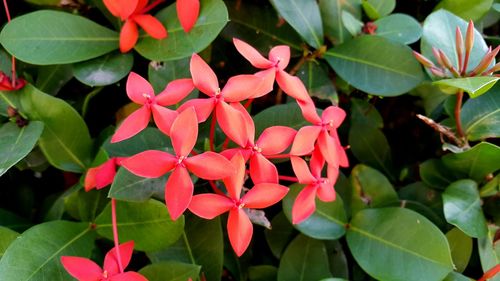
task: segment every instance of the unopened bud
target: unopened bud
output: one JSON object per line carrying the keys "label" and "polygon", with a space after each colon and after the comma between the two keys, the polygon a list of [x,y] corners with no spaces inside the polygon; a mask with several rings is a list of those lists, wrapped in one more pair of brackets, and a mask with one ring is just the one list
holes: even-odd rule
{"label": "unopened bud", "polygon": [[500,46],[498,46],[492,51],[490,46],[490,48],[479,64],[476,67],[470,74],[472,76],[474,76],[483,73],[493,61],[500,50]]}
{"label": "unopened bud", "polygon": [[451,63],[451,62],[444,52],[442,50],[438,50],[439,52],[440,57],[444,65],[453,75],[457,77],[461,75],[458,72]]}
{"label": "unopened bud", "polygon": [[433,67],[434,68],[430,68],[431,73],[436,76],[443,78],[446,77],[445,73],[441,70],[437,68]]}
{"label": "unopened bud", "polygon": [[7,109],[7,113],[8,117],[14,117],[18,115],[18,113],[16,109],[10,106],[8,106]]}
{"label": "unopened bud", "polygon": [[439,65],[445,68],[446,67],[443,62],[440,56],[439,51],[437,48],[433,47],[432,46],[432,51],[435,58]]}
{"label": "unopened bud", "polygon": [[468,54],[472,50],[474,43],[474,24],[472,20],[470,20],[469,23],[467,30],[465,44],[466,51]]}
{"label": "unopened bud", "polygon": [[462,67],[463,59],[462,61],[463,55],[463,51],[464,51],[462,34],[460,29],[457,25],[456,30],[455,38],[456,40],[456,50],[458,61],[458,69],[461,69]]}
{"label": "unopened bud", "polygon": [[435,67],[434,63],[428,59],[426,57],[415,51],[413,51],[413,54],[418,61],[425,67],[430,68]]}
{"label": "unopened bud", "polygon": [[490,69],[486,72],[486,74],[490,74],[495,72],[500,71],[500,62],[498,63],[497,63]]}

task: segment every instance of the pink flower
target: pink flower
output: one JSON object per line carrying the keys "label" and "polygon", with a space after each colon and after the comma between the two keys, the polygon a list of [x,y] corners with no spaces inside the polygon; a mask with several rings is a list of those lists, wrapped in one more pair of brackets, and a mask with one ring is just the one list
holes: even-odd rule
{"label": "pink flower", "polygon": [[85,177],[84,185],[85,191],[89,191],[95,188],[99,190],[109,185],[113,182],[116,172],[117,167],[121,165],[121,161],[126,158],[120,157],[114,157],[116,158],[111,158],[104,163],[96,167],[88,169],[87,173]]}

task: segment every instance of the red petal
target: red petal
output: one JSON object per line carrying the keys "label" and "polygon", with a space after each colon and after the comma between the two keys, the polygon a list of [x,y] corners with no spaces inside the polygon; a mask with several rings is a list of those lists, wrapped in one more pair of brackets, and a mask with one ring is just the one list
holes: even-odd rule
{"label": "red petal", "polygon": [[136,272],[130,271],[129,272],[125,272],[111,277],[110,280],[111,281],[147,281],[149,280],[142,275]]}
{"label": "red petal", "polygon": [[276,76],[276,80],[280,88],[287,94],[293,98],[297,100],[306,102],[312,100],[308,93],[304,85],[301,80],[297,77],[291,75],[284,71],[278,71]]}
{"label": "red petal", "polygon": [[[245,123],[245,127],[247,131],[247,140],[248,144],[247,145],[249,144],[253,146],[255,137],[255,128],[253,120],[251,116],[248,112],[246,108],[244,108],[245,107],[238,102],[237,103],[233,103],[229,105],[241,113],[244,118]],[[248,157],[244,158],[247,159],[247,158]]]}
{"label": "red petal", "polygon": [[86,258],[71,256],[61,256],[61,262],[68,273],[72,276],[80,281],[97,281],[101,280],[103,272],[99,265],[92,261]]}
{"label": "red petal", "polygon": [[257,98],[263,96],[272,91],[274,87],[274,83],[276,75],[276,71],[273,67],[269,69],[260,71],[254,74],[256,76],[262,79],[262,80],[259,87],[254,91],[252,96],[250,97],[253,98]]}
{"label": "red petal", "polygon": [[288,64],[290,59],[290,47],[285,45],[279,45],[281,46],[276,46],[271,49],[269,53],[269,59],[274,63],[279,62],[277,66],[279,70],[282,70],[287,67]]}
{"label": "red petal", "polygon": [[183,79],[178,79],[170,82],[166,87],[160,94],[156,96],[156,100],[157,104],[165,106],[173,105],[179,103],[183,99],[191,92],[192,92],[194,88],[194,83],[193,85],[192,79],[187,78]]}
{"label": "red petal", "polygon": [[152,38],[157,39],[163,39],[167,37],[167,31],[160,21],[151,15],[147,14],[142,14],[144,15],[136,15],[132,18],[137,24],[145,30],[147,34],[149,34]]}
{"label": "red petal", "polygon": [[299,156],[304,155],[311,153],[314,149],[314,145],[321,131],[321,127],[315,126],[307,126],[300,128],[296,135],[293,142],[290,154]]}
{"label": "red petal", "polygon": [[299,157],[293,156],[290,157],[290,158],[293,170],[298,179],[300,183],[305,184],[311,184],[315,182],[316,178],[312,175],[306,162],[306,161]]}
{"label": "red petal", "polygon": [[165,195],[166,204],[172,220],[177,220],[183,213],[189,205],[193,194],[193,189],[194,189],[192,181],[186,168],[179,166],[172,172],[166,184]]}
{"label": "red petal", "polygon": [[[110,276],[114,275],[119,273],[118,256],[116,251],[116,247],[113,247],[106,255],[104,261],[104,270],[106,270]],[[133,253],[134,241],[129,241],[119,245],[120,254],[122,266],[126,268],[130,261]]]}
{"label": "red petal", "polygon": [[310,163],[310,167],[312,175],[317,178],[321,178],[321,173],[324,166],[325,160],[318,146],[316,146],[311,156]]}
{"label": "red petal", "polygon": [[267,59],[260,54],[257,50],[247,43],[243,41],[236,38],[233,38],[233,42],[235,46],[239,53],[249,61],[254,67],[262,69],[266,69],[271,67],[273,66],[272,62]]}
{"label": "red petal", "polygon": [[119,41],[120,50],[123,54],[131,50],[135,45],[139,37],[138,30],[136,23],[132,20],[127,20],[123,26],[122,27],[120,34],[120,43]]}
{"label": "red petal", "polygon": [[264,183],[278,183],[279,179],[278,178],[278,173],[276,167],[267,159],[260,153],[255,153],[250,159],[250,175],[252,180],[255,184]]}
{"label": "red petal", "polygon": [[301,110],[303,117],[309,122],[313,124],[318,124],[322,123],[322,119],[321,118],[318,114],[314,103],[312,100],[306,101],[301,101],[297,100],[297,102]]}
{"label": "red petal", "polygon": [[179,20],[185,32],[189,32],[195,24],[197,20],[199,15],[200,5],[199,0],[177,0],[176,5],[177,12]]}
{"label": "red petal", "polygon": [[194,107],[191,107],[181,112],[175,120],[172,125],[170,135],[173,147],[175,152],[177,156],[186,156],[190,154],[196,142],[198,134],[198,121],[196,117],[196,113]]}
{"label": "red petal", "polygon": [[242,255],[248,247],[251,241],[252,236],[253,232],[253,226],[245,212],[239,208],[234,208],[230,210],[228,220],[227,226],[230,243],[235,252],[238,257]]}
{"label": "red petal", "polygon": [[234,206],[234,202],[229,198],[221,195],[215,194],[201,194],[193,196],[193,197],[189,206],[189,210],[196,215],[202,218],[207,219],[212,219],[217,216],[230,210]]}
{"label": "red petal", "polygon": [[178,115],[177,111],[172,110],[158,105],[153,105],[151,109],[153,114],[153,118],[158,129],[164,133],[164,134],[169,135],[170,133],[171,127],[174,121],[177,117]]}
{"label": "red petal", "polygon": [[331,122],[333,127],[336,128],[340,127],[341,124],[344,120],[346,116],[346,112],[341,108],[337,106],[329,106],[323,111],[322,116],[322,122],[327,123]]}
{"label": "red petal", "polygon": [[239,152],[231,158],[231,162],[237,172],[233,175],[224,179],[223,180],[230,198],[236,200],[240,200],[241,190],[243,186],[245,175],[245,161],[243,157]]}
{"label": "red petal", "polygon": [[181,105],[178,109],[178,112],[181,112],[191,107],[194,107],[196,112],[198,122],[205,122],[213,111],[215,105],[213,97],[208,99],[193,99],[189,100]]}
{"label": "red petal", "polygon": [[230,139],[237,144],[242,147],[246,146],[248,140],[247,131],[243,114],[226,103],[221,100],[216,106],[216,115],[217,121],[221,129],[226,135]]}
{"label": "red petal", "polygon": [[230,176],[235,173],[235,168],[229,160],[223,156],[214,152],[209,151],[186,159],[184,162],[189,171],[193,173],[197,176],[203,179],[212,180],[222,179]]}
{"label": "red petal", "polygon": [[144,8],[146,8],[147,5],[149,0],[138,0],[138,2],[135,10],[134,11],[135,14],[139,14]]}
{"label": "red petal", "polygon": [[150,83],[145,79],[136,73],[131,71],[127,80],[126,87],[126,91],[129,98],[135,103],[143,105],[148,102],[147,96],[154,99],[154,91]]}
{"label": "red petal", "polygon": [[229,79],[223,89],[222,88],[221,94],[226,102],[238,102],[247,99],[255,94],[255,90],[259,88],[263,80],[263,79],[257,76],[253,75],[238,75],[230,78]]}
{"label": "red petal", "polygon": [[330,202],[335,200],[336,198],[336,193],[333,186],[333,182],[329,182],[327,183],[323,183],[318,187],[316,192],[317,196],[321,201],[326,202]]}
{"label": "red petal", "polygon": [[99,189],[105,187],[113,182],[116,172],[116,167],[114,159],[112,158],[107,161],[101,165],[97,167],[98,169],[96,173],[95,174],[95,180],[96,188]]}
{"label": "red petal", "polygon": [[349,166],[349,162],[345,150],[342,146],[341,144],[336,130],[330,130],[330,136],[334,138],[336,146],[339,163],[339,166],[343,167],[347,167]]}
{"label": "red petal", "polygon": [[122,21],[125,21],[135,10],[138,4],[138,0],[123,1],[113,0],[105,0],[103,1],[106,7],[110,12],[112,14],[117,17],[120,17]]}
{"label": "red petal", "polygon": [[297,132],[297,131],[291,128],[283,126],[275,126],[267,128],[263,131],[256,143],[257,146],[262,149],[262,154],[267,155],[278,154],[282,152],[290,146]]}
{"label": "red petal", "polygon": [[95,168],[89,168],[87,171],[84,181],[84,187],[85,191],[87,191],[91,190],[96,187],[96,181],[95,177],[98,170],[98,167],[93,167]]}
{"label": "red petal", "polygon": [[315,196],[317,187],[313,185],[308,185],[303,189],[301,190],[296,199],[292,208],[292,224],[298,224],[309,218],[309,216],[313,214],[316,208],[315,201]]}
{"label": "red petal", "polygon": [[218,79],[216,75],[207,63],[197,54],[193,54],[191,58],[190,65],[190,70],[194,85],[202,92],[206,94],[212,98],[219,89]]}
{"label": "red petal", "polygon": [[121,165],[131,172],[138,176],[149,178],[154,178],[159,177],[165,174],[169,171],[173,169],[177,163],[177,158],[173,156],[166,152],[159,151],[153,150],[147,150],[137,154],[126,159],[121,162]]}
{"label": "red petal", "polygon": [[262,183],[256,185],[246,193],[242,199],[242,201],[245,205],[246,208],[259,209],[266,208],[279,202],[287,193],[289,189],[282,185],[270,183]]}
{"label": "red petal", "polygon": [[132,137],[147,127],[150,119],[150,110],[145,105],[131,114],[121,123],[119,127],[115,132],[111,139],[111,143],[115,143]]}
{"label": "red petal", "polygon": [[321,153],[328,164],[337,167],[339,166],[337,151],[335,143],[335,141],[326,131],[322,131],[319,136],[318,139],[318,146],[321,152]]}

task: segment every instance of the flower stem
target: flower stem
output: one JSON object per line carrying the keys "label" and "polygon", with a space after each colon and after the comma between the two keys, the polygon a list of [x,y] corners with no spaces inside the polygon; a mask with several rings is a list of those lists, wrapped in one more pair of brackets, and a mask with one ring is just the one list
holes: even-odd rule
{"label": "flower stem", "polygon": [[209,179],[209,183],[215,193],[221,195],[225,195],[224,192],[221,191],[216,185],[214,181],[210,180]]}
{"label": "flower stem", "polygon": [[[12,56],[11,61],[11,73],[12,71],[11,84],[14,89],[16,86],[16,63],[15,58],[16,57]],[[8,22],[12,21],[11,20],[10,12],[8,7],[7,0],[3,0],[4,7],[6,14]]]}
{"label": "flower stem", "polygon": [[116,251],[117,258],[117,262],[119,267],[120,273],[124,273],[124,269],[122,263],[122,262],[119,245],[118,230],[117,226],[116,205],[116,201],[113,197],[111,200],[112,224],[112,226],[114,243]]}
{"label": "flower stem", "polygon": [[215,143],[215,136],[216,118],[216,112],[214,109],[210,126],[209,139],[210,150],[213,151],[215,151],[215,146],[214,141]]}
{"label": "flower stem", "polygon": [[478,281],[485,281],[492,278],[498,273],[500,272],[500,264],[497,264],[497,265],[490,269],[486,272],[484,274]]}
{"label": "flower stem", "polygon": [[144,14],[148,12],[160,4],[166,1],[164,0],[158,0],[154,2],[147,6],[142,10],[141,10],[139,14]]}
{"label": "flower stem", "polygon": [[455,119],[457,132],[460,139],[464,140],[465,139],[465,135],[463,131],[461,119],[461,110],[463,99],[464,91],[461,89],[460,89],[457,94],[457,98],[454,111],[454,115]]}
{"label": "flower stem", "polygon": [[293,182],[297,182],[299,181],[296,177],[286,176],[281,176],[280,174],[279,179],[281,180]]}

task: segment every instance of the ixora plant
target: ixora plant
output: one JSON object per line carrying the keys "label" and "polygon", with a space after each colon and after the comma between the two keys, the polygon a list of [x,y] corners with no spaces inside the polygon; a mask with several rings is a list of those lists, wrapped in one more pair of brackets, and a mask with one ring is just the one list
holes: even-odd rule
{"label": "ixora plant", "polygon": [[[203,0],[152,1],[142,0],[31,0],[4,2],[6,17],[0,36],[0,281],[35,280],[242,280],[323,280],[431,280],[500,280],[500,146],[500,92],[497,57],[499,4],[491,0],[400,1],[390,0],[299,0],[241,1]],[[410,15],[393,11],[420,11]]]}

